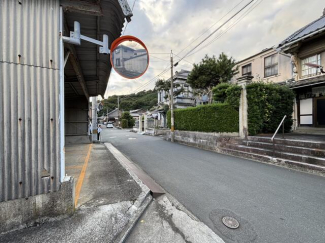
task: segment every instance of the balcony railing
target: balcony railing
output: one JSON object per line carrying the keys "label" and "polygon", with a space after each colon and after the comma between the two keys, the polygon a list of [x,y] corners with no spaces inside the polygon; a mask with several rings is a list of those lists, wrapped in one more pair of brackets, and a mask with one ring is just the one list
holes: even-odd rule
{"label": "balcony railing", "polygon": [[184,97],[175,97],[174,100],[174,104],[177,105],[177,104],[181,105],[185,105],[194,106],[195,104],[195,100],[194,98]]}

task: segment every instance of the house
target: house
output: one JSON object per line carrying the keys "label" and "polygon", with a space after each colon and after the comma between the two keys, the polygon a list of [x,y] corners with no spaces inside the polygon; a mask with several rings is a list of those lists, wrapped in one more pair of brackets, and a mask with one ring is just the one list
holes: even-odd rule
{"label": "house", "polygon": [[123,45],[119,45],[114,51],[112,57],[112,61],[115,69],[122,75],[130,78],[134,78],[142,74],[146,69],[148,65],[148,58],[147,51],[144,49],[134,49],[130,47]]}
{"label": "house", "polygon": [[[182,69],[181,71],[177,72],[176,71],[174,77],[173,75],[174,92],[178,90],[183,90],[178,95],[174,96],[174,106],[176,109],[183,108],[192,107],[196,105],[196,100],[194,96],[193,91],[189,84],[187,84],[187,78],[190,72],[191,71],[184,70]],[[160,123],[162,127],[167,127],[165,106],[169,106],[170,101],[169,100],[168,92],[164,90],[160,90],[159,92],[158,90],[158,120],[161,121]]]}
{"label": "house", "polygon": [[146,113],[147,111],[143,109],[138,109],[134,110],[130,110],[130,114],[135,120],[139,120],[139,118],[141,115]]}
{"label": "house", "polygon": [[[174,91],[178,95],[174,95],[173,103],[175,109],[179,109],[191,107],[195,107],[195,106],[208,103],[208,99],[207,95],[202,95],[196,94],[192,88],[187,82],[187,78],[190,72],[190,71],[182,69],[180,72],[176,71],[173,77]],[[158,118],[162,127],[167,127],[166,119],[166,115],[165,106],[169,106],[170,101],[169,100],[168,92],[164,90],[160,90],[158,93],[158,109],[157,107],[158,114]]]}
{"label": "house", "polygon": [[120,116],[121,118],[122,112],[123,111],[121,111],[117,108],[107,114],[107,121],[109,121],[118,122],[119,118]]}
{"label": "house", "polygon": [[298,129],[305,129],[302,127],[310,127],[306,130],[315,131],[319,134],[323,130],[318,128],[325,127],[325,75],[322,67],[325,63],[325,8],[323,14],[324,15],[290,35],[278,45],[278,50],[286,54],[291,54],[292,72],[292,81],[288,83],[289,87],[295,91],[296,95],[296,102],[294,112],[294,117],[297,122]]}
{"label": "house", "polygon": [[292,78],[291,63],[290,55],[285,53],[279,52],[274,48],[266,48],[260,52],[242,60],[236,63],[236,68],[238,72],[231,80],[232,83],[236,83],[238,78],[245,76],[252,76],[252,81],[258,81],[279,83],[288,80]]}

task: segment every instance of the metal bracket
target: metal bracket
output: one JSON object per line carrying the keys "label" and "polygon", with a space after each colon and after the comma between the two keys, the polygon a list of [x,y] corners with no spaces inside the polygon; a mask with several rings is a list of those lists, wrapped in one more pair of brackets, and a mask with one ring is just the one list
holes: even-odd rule
{"label": "metal bracket", "polygon": [[108,46],[109,40],[108,35],[103,34],[103,40],[102,42],[97,40],[80,34],[80,23],[76,21],[74,21],[74,31],[70,31],[70,37],[64,36],[62,37],[64,42],[76,45],[81,45],[81,39],[95,44],[100,46],[99,51],[99,53],[106,54],[110,54],[110,51]]}

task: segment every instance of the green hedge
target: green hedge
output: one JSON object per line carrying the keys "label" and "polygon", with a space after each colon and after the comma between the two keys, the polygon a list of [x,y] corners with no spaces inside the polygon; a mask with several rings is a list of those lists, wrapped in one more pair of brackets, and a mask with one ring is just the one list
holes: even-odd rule
{"label": "green hedge", "polygon": [[122,116],[121,117],[122,121],[123,119],[127,120],[127,124],[125,128],[132,128],[135,124],[135,120],[130,114],[130,112],[123,112]]}
{"label": "green hedge", "polygon": [[248,125],[249,135],[255,135],[261,133],[274,133],[282,119],[284,115],[287,115],[284,125],[285,125],[285,131],[288,132],[291,130],[292,125],[292,121],[293,103],[294,95],[293,91],[286,86],[278,85],[270,83],[269,84],[263,83],[258,82],[247,85],[248,115]]}
{"label": "green hedge", "polygon": [[128,128],[128,120],[127,119],[123,119],[122,118],[121,123],[122,128]]}
{"label": "green hedge", "polygon": [[231,85],[232,84],[226,83],[220,83],[212,89],[213,97],[214,101],[220,102],[223,103],[226,101],[227,96],[226,91]]}
{"label": "green hedge", "polygon": [[242,88],[241,87],[237,85],[233,85],[228,83],[222,83],[213,88],[212,93],[213,91],[213,97],[215,101],[223,103],[227,103],[234,107],[237,110],[239,110],[240,97]]}
{"label": "green hedge", "polygon": [[[227,104],[214,104],[210,105],[206,105],[195,107],[188,108],[184,109],[178,109],[174,110],[175,124],[175,129],[178,130],[194,131],[209,132],[238,132],[239,128],[239,116],[238,112],[231,106]],[[170,111],[168,111],[167,116],[168,125],[170,128]]]}

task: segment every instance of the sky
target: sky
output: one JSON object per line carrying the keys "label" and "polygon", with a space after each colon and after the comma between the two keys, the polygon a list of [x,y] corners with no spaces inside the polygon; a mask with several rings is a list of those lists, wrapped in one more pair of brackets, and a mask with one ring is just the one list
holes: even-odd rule
{"label": "sky", "polygon": [[[132,21],[124,25],[124,35],[131,35],[143,40],[149,52],[149,67],[144,75],[136,79],[126,79],[120,76],[112,69],[105,96],[129,94],[154,88],[155,82],[158,78],[167,79],[171,76],[170,70],[156,77],[170,66],[170,52],[173,51],[174,62],[176,62],[220,26],[234,14],[252,0],[128,0],[130,7],[134,4]],[[218,56],[222,51],[238,61],[255,54],[266,48],[275,46],[298,29],[308,24],[322,15],[325,4],[323,0],[254,0],[252,3],[221,29],[214,34],[180,62],[178,66],[174,68],[174,72],[182,69],[191,70],[194,63],[199,63],[206,54]]]}

